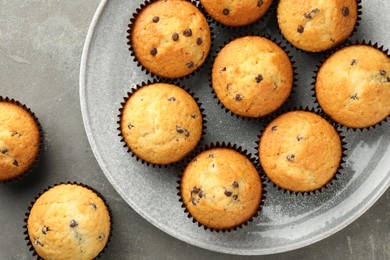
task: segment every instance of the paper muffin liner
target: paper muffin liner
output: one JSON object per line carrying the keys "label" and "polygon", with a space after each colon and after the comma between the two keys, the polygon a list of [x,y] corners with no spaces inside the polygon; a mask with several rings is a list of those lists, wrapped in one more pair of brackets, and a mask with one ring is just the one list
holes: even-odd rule
{"label": "paper muffin liner", "polygon": [[357,128],[345,126],[332,119],[321,107],[319,103],[316,95],[315,86],[317,80],[317,76],[320,69],[326,60],[331,56],[343,48],[355,45],[361,45],[373,47],[382,52],[390,59],[390,53],[388,49],[385,49],[383,45],[380,46],[377,42],[368,41],[364,40],[358,40],[354,41],[349,41],[342,44],[328,53],[326,57],[319,61],[319,62],[316,66],[315,71],[314,69],[311,85],[311,89],[312,95],[315,99],[315,108],[322,113],[326,115],[329,121],[335,124],[339,125],[339,127],[344,127],[348,131],[354,131],[352,132],[360,131],[360,132],[373,130],[377,127],[379,127],[390,120],[390,114],[379,122],[373,125],[366,127],[361,128]]}
{"label": "paper muffin liner", "polygon": [[245,25],[237,26],[229,26],[222,23],[213,18],[205,9],[199,0],[197,0],[200,9],[206,14],[207,14],[207,18],[209,19],[211,25],[215,25],[220,27],[224,29],[227,29],[235,31],[243,30],[247,30],[260,24],[266,21],[273,14],[275,14],[277,8],[278,0],[272,0],[272,2],[270,6],[266,11],[263,16],[262,16],[257,20],[251,23]]}
{"label": "paper muffin liner", "polygon": [[209,26],[210,30],[210,48],[206,58],[202,64],[197,69],[190,73],[181,77],[173,78],[168,78],[157,74],[152,72],[145,67],[138,59],[135,54],[134,48],[131,43],[131,36],[133,28],[133,25],[138,16],[144,8],[153,3],[160,0],[145,0],[135,11],[129,21],[126,38],[127,40],[128,49],[132,58],[133,62],[136,62],[138,67],[147,75],[149,75],[153,78],[159,80],[171,80],[184,79],[188,79],[192,77],[196,74],[202,69],[203,69],[207,61],[210,57],[210,54],[213,48],[214,42],[214,29],[210,21],[209,15],[205,12],[202,6],[195,0],[184,0],[191,3],[204,15],[204,16]]}
{"label": "paper muffin liner", "polygon": [[[243,33],[239,33],[232,37],[226,41],[220,46],[216,52],[213,57],[213,61],[210,70],[208,74],[209,80],[209,87],[211,88],[211,92],[218,105],[227,113],[234,117],[239,118],[245,120],[254,120],[258,121],[262,120],[268,116],[278,112],[278,110],[287,108],[291,105],[292,99],[294,94],[296,93],[298,80],[297,79],[297,67],[295,66],[296,62],[293,56],[287,46],[282,43],[275,38],[267,34],[258,33],[252,34]],[[247,36],[256,36],[265,38],[271,41],[280,47],[287,55],[291,63],[293,72],[293,77],[292,88],[290,93],[288,97],[281,106],[272,112],[268,114],[261,117],[254,117],[242,116],[237,114],[230,110],[219,100],[213,87],[212,76],[212,71],[215,61],[215,60],[220,52],[226,45],[235,40]]]}
{"label": "paper muffin liner", "polygon": [[[228,232],[235,231],[242,228],[252,222],[253,222],[256,217],[258,217],[260,212],[261,212],[266,200],[267,186],[264,180],[260,170],[260,166],[256,159],[249,153],[240,146],[231,143],[221,142],[214,143],[210,143],[198,148],[191,153],[191,155],[186,158],[181,169],[181,173],[177,182],[177,190],[178,190],[177,194],[179,198],[178,201],[180,202],[185,214],[187,214],[188,219],[192,219],[192,223],[197,223],[198,227],[203,227],[203,229],[213,232]],[[215,148],[225,148],[234,150],[245,156],[254,166],[259,173],[262,188],[262,192],[260,202],[256,212],[255,211],[254,215],[247,220],[239,224],[232,228],[228,228],[220,229],[212,228],[198,222],[191,214],[187,209],[182,199],[181,191],[180,187],[181,185],[181,181],[184,171],[191,161],[198,155],[203,152]]]}
{"label": "paper muffin liner", "polygon": [[31,242],[28,232],[27,224],[30,213],[33,206],[38,199],[39,197],[52,188],[57,187],[55,186],[66,184],[77,185],[88,189],[95,193],[104,203],[108,211],[110,219],[110,233],[105,246],[95,258],[100,258],[103,254],[111,241],[113,228],[113,219],[112,212],[106,200],[100,192],[89,186],[81,183],[67,181],[69,182],[62,182],[49,186],[39,193],[30,204],[27,209],[27,213],[25,213],[24,224],[23,228],[26,242],[30,252],[32,252],[32,256],[36,258],[37,259],[42,260],[44,259],[40,256],[39,256]]}
{"label": "paper muffin liner", "polygon": [[157,164],[146,161],[138,156],[137,154],[132,151],[125,141],[121,131],[121,125],[123,108],[126,103],[131,97],[135,92],[148,85],[158,83],[162,83],[171,84],[179,87],[186,91],[193,98],[197,104],[201,113],[202,117],[202,133],[200,138],[197,144],[193,150],[197,149],[197,148],[204,138],[205,134],[205,129],[207,129],[206,123],[207,125],[206,115],[202,104],[196,96],[187,88],[182,85],[177,81],[173,80],[162,80],[155,79],[137,84],[133,84],[131,89],[123,99],[125,101],[121,102],[121,106],[118,111],[120,112],[118,116],[119,120],[117,122],[118,126],[117,131],[118,129],[118,135],[120,138],[120,142],[124,143],[123,147],[126,148],[128,153],[131,154],[131,157],[135,157],[137,161],[141,161],[142,164],[149,166],[162,168],[163,167],[167,168],[168,167],[175,167],[179,166],[184,159],[191,154],[191,151],[180,160],[179,161],[167,164]]}
{"label": "paper muffin liner", "polygon": [[[297,195],[307,196],[319,194],[323,192],[327,189],[331,187],[338,179],[338,177],[344,172],[346,162],[348,149],[347,148],[347,144],[345,136],[345,132],[341,129],[340,124],[333,121],[324,113],[318,109],[305,107],[295,107],[292,109],[288,109],[280,110],[276,113],[267,117],[265,125],[262,125],[260,129],[260,133],[257,137],[256,146],[255,146],[257,161],[260,165],[261,172],[265,179],[267,183],[269,183],[275,188],[285,194],[299,196]],[[266,128],[273,120],[282,115],[289,112],[293,112],[294,111],[302,111],[311,112],[316,114],[320,116],[330,123],[337,132],[340,138],[342,151],[339,166],[333,177],[325,184],[321,187],[317,189],[311,191],[299,192],[288,190],[279,186],[270,179],[267,175],[265,171],[262,167],[260,161],[259,146],[261,137]]]}
{"label": "paper muffin liner", "polygon": [[20,174],[19,175],[7,180],[0,180],[0,183],[7,184],[13,184],[18,182],[22,180],[26,177],[29,176],[40,160],[43,149],[44,139],[44,135],[41,124],[35,114],[24,104],[23,104],[16,100],[8,97],[4,97],[0,96],[0,102],[6,102],[14,104],[20,107],[30,114],[33,118],[38,127],[39,135],[39,142],[38,151],[36,157],[27,170]]}
{"label": "paper muffin liner", "polygon": [[[362,7],[362,0],[356,0],[357,4],[357,19],[353,30],[349,36],[342,42],[328,49],[327,49],[320,51],[307,51],[299,48],[292,44],[283,34],[280,28],[278,21],[277,22],[278,33],[282,36],[286,43],[296,50],[301,53],[316,54],[320,54],[324,53],[327,54],[328,52],[332,52],[333,49],[337,48],[350,40],[355,34],[357,31],[360,25],[362,12],[363,8]],[[278,5],[277,7],[276,5],[276,11],[277,9]]]}

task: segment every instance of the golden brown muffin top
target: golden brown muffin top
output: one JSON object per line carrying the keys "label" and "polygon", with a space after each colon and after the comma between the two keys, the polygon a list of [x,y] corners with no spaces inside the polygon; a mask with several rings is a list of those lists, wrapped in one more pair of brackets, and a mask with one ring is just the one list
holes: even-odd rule
{"label": "golden brown muffin top", "polygon": [[184,90],[174,85],[162,83],[157,83],[142,87],[138,90],[129,98],[124,106],[121,117],[121,131],[125,141],[131,150],[140,158],[147,162],[155,164],[168,164],[176,162],[180,160],[184,157],[196,146],[202,135],[202,114],[195,100]]}
{"label": "golden brown muffin top", "polygon": [[136,57],[145,68],[157,75],[168,78],[175,78],[182,77],[191,73],[203,64],[209,52],[211,43],[210,28],[204,16],[192,3],[182,0],[160,0],[146,6],[137,17],[132,26],[130,43],[133,48]]}
{"label": "golden brown muffin top", "polygon": [[318,102],[324,111],[334,120],[346,126],[353,128],[363,128],[375,125],[390,115],[390,58],[386,56],[383,52],[373,47],[362,45],[353,45],[339,50],[328,58],[321,67],[317,75],[316,88],[316,94]]}
{"label": "golden brown muffin top", "polygon": [[277,11],[278,23],[282,33],[292,44],[298,48],[311,52],[320,52],[331,48],[339,44],[348,38],[354,30],[358,15],[358,6],[356,0],[280,0]]}
{"label": "golden brown muffin top", "polygon": [[284,114],[275,119],[267,126],[260,139],[259,150],[260,162],[267,176],[277,185],[287,190],[298,192],[309,192],[320,188],[327,184],[334,176],[339,168],[342,156],[342,146],[339,135],[330,123],[318,115],[314,113],[302,111],[292,111]]}
{"label": "golden brown muffin top", "polygon": [[184,204],[194,219],[205,226],[210,228],[219,229],[228,229],[233,228],[248,221],[257,211],[260,203],[262,192],[261,180],[256,169],[249,159],[235,150],[224,148],[215,148],[204,152],[196,156],[194,160],[187,166],[183,174],[180,187],[182,199]]}
{"label": "golden brown muffin top", "polygon": [[44,259],[67,259],[71,260],[76,259],[84,260],[94,259],[103,249],[107,243],[110,232],[110,218],[108,210],[102,199],[89,189],[75,184],[61,184],[50,189],[40,196],[34,204],[30,212],[27,223],[27,227],[30,240],[36,252]]}
{"label": "golden brown muffin top", "polygon": [[242,26],[250,24],[256,21],[262,17],[266,12],[272,4],[272,0],[248,0],[244,1],[226,0],[221,0],[217,1],[213,0],[199,0],[209,15],[219,22],[225,25],[230,26]]}
{"label": "golden brown muffin top", "polygon": [[14,103],[5,101],[0,101],[0,180],[7,180],[20,175],[28,170],[36,159],[39,153],[40,135],[38,124],[30,113],[22,107]]}
{"label": "golden brown muffin top", "polygon": [[284,103],[290,94],[293,83],[293,69],[289,58],[285,52],[275,43],[265,38],[256,36],[247,36],[235,40],[227,44],[219,53],[214,63],[212,73],[212,81],[214,90],[218,98],[225,107],[238,115],[250,117],[260,117],[268,114],[274,111]]}

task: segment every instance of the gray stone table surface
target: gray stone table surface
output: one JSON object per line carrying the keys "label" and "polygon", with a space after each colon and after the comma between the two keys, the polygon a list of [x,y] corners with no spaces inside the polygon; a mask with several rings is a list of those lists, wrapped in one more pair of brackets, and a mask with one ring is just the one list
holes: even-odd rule
{"label": "gray stone table surface", "polygon": [[78,86],[80,60],[84,41],[90,22],[100,0],[73,1],[69,0],[0,0],[0,95],[14,98],[27,105],[36,113],[43,127],[45,135],[44,150],[39,164],[29,176],[21,181],[13,184],[0,186],[0,259],[33,259],[32,254],[27,246],[23,229],[25,214],[30,203],[44,188],[59,182],[76,181],[92,186],[103,194],[112,210],[114,223],[111,242],[101,259],[390,259],[390,191],[386,192],[372,208],[357,220],[344,229],[328,238],[307,247],[286,253],[267,256],[247,257],[231,256],[212,252],[195,247],[180,241],[168,235],[151,225],[126,204],[110,184],[97,164],[88,142],[81,117]]}

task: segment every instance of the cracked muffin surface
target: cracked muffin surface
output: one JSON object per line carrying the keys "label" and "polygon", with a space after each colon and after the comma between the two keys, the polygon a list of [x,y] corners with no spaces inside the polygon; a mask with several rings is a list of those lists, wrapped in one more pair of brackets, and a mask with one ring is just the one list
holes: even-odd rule
{"label": "cracked muffin surface", "polygon": [[50,189],[41,195],[36,201],[30,211],[27,222],[27,227],[29,238],[37,254],[44,259],[81,259],[89,260],[95,258],[103,249],[107,243],[110,232],[110,217],[107,207],[103,201],[96,193],[89,189],[75,184],[60,184]]}
{"label": "cracked muffin surface", "polygon": [[346,40],[350,36],[354,29],[358,18],[358,5],[356,0],[284,0],[280,0],[277,10],[277,18],[280,30],[287,40],[298,48],[310,52],[320,52],[331,48]]}
{"label": "cracked muffin surface", "polygon": [[199,0],[208,14],[216,20],[221,23],[227,26],[242,26],[250,24],[260,19],[265,14],[272,4],[272,0],[248,0],[244,1],[226,0]]}
{"label": "cracked muffin surface", "polygon": [[130,45],[132,46],[135,56],[146,69],[159,76],[170,78],[176,78],[186,76],[194,71],[203,64],[209,52],[211,43],[210,28],[204,16],[192,3],[182,0],[161,0],[152,3],[143,8],[138,15],[133,23],[130,38]]}
{"label": "cracked muffin surface", "polygon": [[189,164],[184,171],[181,181],[180,189],[183,203],[194,219],[206,227],[217,229],[228,229],[236,227],[246,222],[257,213],[262,195],[262,189],[261,180],[258,172],[250,160],[235,150],[224,148],[215,148],[203,152],[196,156]]}
{"label": "cracked muffin surface", "polygon": [[329,122],[315,113],[303,111],[294,111],[283,114],[272,121],[265,129],[260,139],[259,150],[260,163],[269,179],[278,186],[287,190],[298,192],[307,192],[319,189],[331,181],[338,170],[342,157],[342,146],[339,134]]}
{"label": "cracked muffin surface", "polygon": [[20,106],[14,103],[6,101],[0,101],[0,180],[9,180],[22,174],[30,168],[38,156],[40,140],[40,134],[38,125],[33,116],[26,110]]}
{"label": "cracked muffin surface", "polygon": [[200,109],[193,97],[184,90],[174,85],[162,83],[157,83],[144,86],[134,92],[124,105],[121,117],[121,132],[124,139],[131,151],[143,160],[150,163],[163,165],[173,163],[178,161],[185,157],[198,143],[202,135],[203,121]]}
{"label": "cracked muffin surface", "polygon": [[293,81],[293,70],[291,62],[288,56],[283,49],[273,42],[265,38],[256,36],[248,36],[236,39],[224,46],[215,60],[212,71],[212,85],[217,97],[226,108],[235,113],[241,116],[254,117],[260,117],[268,114],[279,108],[287,99],[292,89]]}
{"label": "cracked muffin surface", "polygon": [[374,47],[363,45],[353,45],[344,48],[331,55],[322,65],[319,70],[316,81],[315,88],[317,100],[321,107],[332,119],[341,124],[353,128],[365,128],[376,124],[380,122],[390,115],[390,58],[381,51]]}

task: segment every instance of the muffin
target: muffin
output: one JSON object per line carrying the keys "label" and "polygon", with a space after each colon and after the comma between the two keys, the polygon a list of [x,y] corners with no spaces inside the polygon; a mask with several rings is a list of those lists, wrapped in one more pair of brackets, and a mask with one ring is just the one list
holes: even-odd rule
{"label": "muffin", "polygon": [[365,45],[351,45],[340,50],[331,55],[322,65],[318,71],[315,85],[315,89],[317,100],[324,112],[337,122],[351,128],[365,128],[376,124],[380,122],[390,115],[390,58],[381,51],[374,47]]}
{"label": "muffin", "polygon": [[346,40],[350,36],[354,29],[358,19],[358,5],[356,0],[330,0],[326,1],[318,0],[312,0],[308,1],[302,0],[280,0],[277,10],[277,18],[280,30],[287,40],[298,48],[310,52],[318,52],[330,49]]}
{"label": "muffin", "polygon": [[223,0],[219,1],[211,0],[199,0],[208,14],[213,18],[222,24],[235,27],[247,25],[252,23],[258,20],[265,14],[272,4],[272,0],[255,0],[239,1]]}
{"label": "muffin", "polygon": [[61,184],[52,188],[45,192],[36,200],[31,209],[27,221],[27,228],[29,239],[36,253],[43,259],[93,259],[103,250],[107,243],[110,233],[111,225],[109,212],[104,202],[96,193],[89,189],[76,184]]}
{"label": "muffin", "polygon": [[152,164],[165,165],[177,162],[186,156],[197,145],[201,138],[203,121],[200,109],[193,97],[184,90],[174,85],[163,83],[156,83],[144,86],[134,92],[127,100],[123,106],[120,123],[120,130],[126,144],[133,153],[142,160]]}
{"label": "muffin", "polygon": [[4,99],[0,97],[0,181],[4,181],[9,180],[21,175],[31,168],[38,157],[40,149],[41,138],[40,125],[32,112],[27,108],[14,100]]}
{"label": "muffin", "polygon": [[262,195],[262,186],[258,171],[248,158],[233,149],[223,148],[214,148],[209,150],[202,152],[191,161],[186,168],[181,179],[180,191],[182,203],[183,203],[192,217],[201,224],[208,228],[219,230],[231,229],[237,227],[251,219],[257,213],[260,203]]}
{"label": "muffin", "polygon": [[259,155],[261,164],[268,178],[275,184],[283,189],[295,192],[310,192],[322,188],[332,180],[339,168],[342,157],[342,144],[339,135],[330,123],[315,113],[303,111],[294,111],[283,114],[272,121],[265,129],[261,137],[259,145]]}
{"label": "muffin", "polygon": [[275,43],[263,37],[255,36],[248,36],[236,39],[227,44],[218,54],[215,60],[212,71],[212,86],[217,97],[224,106],[232,112],[241,116],[250,117],[261,117],[270,113],[278,109],[286,100],[289,96],[292,89],[294,79],[292,64],[287,54]]}
{"label": "muffin", "polygon": [[191,73],[203,64],[209,52],[211,43],[210,28],[203,14],[190,2],[182,0],[160,0],[152,3],[141,9],[130,26],[130,44],[136,58],[149,71],[159,76],[167,78],[177,78],[185,76]]}

